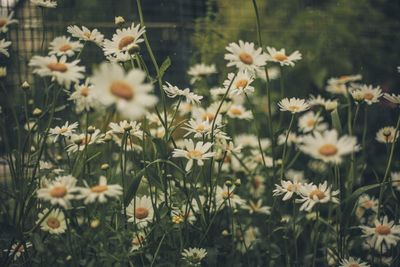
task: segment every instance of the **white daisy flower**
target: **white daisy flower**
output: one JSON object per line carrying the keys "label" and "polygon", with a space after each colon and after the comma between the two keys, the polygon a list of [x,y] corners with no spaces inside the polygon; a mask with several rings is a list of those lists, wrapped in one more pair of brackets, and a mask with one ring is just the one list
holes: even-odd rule
{"label": "white daisy flower", "polygon": [[[198,107],[194,107],[192,111],[192,117],[197,120],[201,120],[205,121],[207,120],[211,123],[212,123],[214,119],[216,119],[216,121],[215,125],[219,125],[221,121],[221,114],[218,114],[217,118],[214,117],[216,116],[217,108],[218,110],[218,103],[216,103],[217,105],[213,104],[206,108]],[[229,107],[228,105],[223,105],[221,108],[220,113],[222,113],[226,112]]]}
{"label": "white daisy flower", "polygon": [[304,176],[304,171],[300,171],[292,169],[290,169],[285,173],[285,177],[295,182],[303,182],[305,181]]}
{"label": "white daisy flower", "polygon": [[300,150],[316,159],[319,159],[325,162],[330,162],[338,164],[342,162],[342,157],[353,152],[357,150],[356,147],[357,144],[356,137],[345,135],[339,138],[336,130],[328,130],[322,133],[316,132],[312,134],[302,137],[302,142],[299,146]]}
{"label": "white daisy flower", "polygon": [[379,99],[382,95],[382,91],[380,87],[374,87],[371,85],[363,85],[357,86],[356,84],[356,88],[350,91],[351,95],[356,99],[361,95],[361,96],[365,102],[369,105],[379,102]]}
{"label": "white daisy flower", "polygon": [[294,62],[299,60],[303,58],[300,52],[296,50],[296,51],[289,55],[286,55],[285,49],[277,50],[275,48],[271,47],[267,47],[267,52],[268,50],[267,57],[267,61],[276,62],[280,64],[282,66],[291,66],[293,67],[295,65]]}
{"label": "white daisy flower", "polygon": [[378,142],[387,144],[388,143],[392,143],[396,140],[398,139],[400,133],[398,131],[396,135],[396,130],[395,128],[391,126],[386,126],[388,127],[384,127],[379,130],[376,135],[376,139]]}
{"label": "white daisy flower", "polygon": [[63,36],[59,36],[61,37],[56,37],[50,44],[49,50],[50,49],[49,55],[52,55],[61,56],[65,55],[69,57],[73,56],[74,54],[82,49],[83,45],[79,42],[75,41],[71,41],[69,37]]}
{"label": "white daisy flower", "polygon": [[64,85],[67,90],[72,82],[78,83],[80,79],[84,78],[83,72],[85,71],[85,67],[81,66],[78,66],[79,60],[75,60],[71,62],[66,62],[68,57],[63,56],[59,59],[54,55],[46,57],[39,56],[35,56],[29,61],[29,66],[34,67],[33,73],[35,73],[42,77],[52,77],[53,82],[55,79],[60,85]]}
{"label": "white daisy flower", "polygon": [[258,228],[256,227],[250,226],[244,233],[240,230],[236,232],[238,241],[237,244],[237,248],[241,253],[245,253],[248,251],[247,250],[251,249],[254,244],[258,241],[258,237],[260,236],[260,232]]}
{"label": "white daisy flower", "polygon": [[70,201],[76,198],[74,194],[78,189],[76,186],[77,179],[70,175],[65,176],[59,176],[53,181],[48,183],[47,187],[41,188],[37,190],[37,197],[46,201],[48,201],[53,205],[59,205],[65,208],[69,208],[71,205]]}
{"label": "white daisy flower", "polygon": [[110,132],[114,134],[121,135],[122,135],[127,132],[129,133],[129,136],[133,136],[142,139],[143,135],[143,131],[141,129],[141,123],[139,123],[135,121],[130,121],[124,120],[117,123],[110,122],[109,127],[111,128]]}
{"label": "white daisy flower", "polygon": [[60,136],[66,137],[70,137],[74,133],[78,126],[78,122],[75,122],[71,124],[70,125],[68,121],[62,126],[57,126],[54,128],[50,128],[49,130],[49,134],[50,136],[54,136],[54,142],[58,142],[57,141]]}
{"label": "white daisy flower", "polygon": [[362,75],[360,74],[357,74],[353,75],[343,75],[339,77],[330,78],[328,81],[328,84],[344,84],[346,83],[358,81],[362,79]]}
{"label": "white daisy flower", "polygon": [[391,175],[392,186],[398,191],[400,191],[400,172],[392,172]]}
{"label": "white daisy flower", "polygon": [[163,85],[163,89],[166,93],[168,97],[173,98],[174,98],[178,96],[183,96],[185,97],[187,102],[189,102],[193,104],[199,104],[202,102],[200,102],[203,97],[192,92],[191,93],[189,88],[183,89],[180,89],[176,86],[171,85],[170,83],[166,82],[167,85]]}
{"label": "white daisy flower", "polygon": [[[279,78],[280,76],[280,68],[278,67],[271,67],[267,69],[268,73],[268,76],[269,80],[275,80]],[[256,77],[261,79],[265,81],[267,80],[265,70],[264,68],[259,68],[261,69],[256,69],[255,74]]]}
{"label": "white daisy flower", "polygon": [[30,0],[31,3],[36,6],[44,8],[56,8],[57,6],[57,1],[49,0]]}
{"label": "white daisy flower", "polygon": [[228,109],[227,114],[230,118],[236,119],[240,119],[251,120],[253,117],[252,112],[245,109],[244,106],[240,105],[230,105],[232,106]]}
{"label": "white daisy flower", "polygon": [[113,35],[112,40],[105,39],[103,45],[103,49],[106,56],[115,56],[118,60],[123,61],[130,60],[129,50],[134,46],[136,46],[145,40],[141,37],[145,32],[145,27],[141,27],[141,25],[132,23],[131,27],[121,29],[117,29],[115,34]]}
{"label": "white daisy flower", "polygon": [[144,83],[146,75],[143,71],[137,69],[133,69],[126,74],[120,65],[113,63],[103,63],[94,73],[91,80],[99,100],[104,105],[109,106],[115,104],[117,110],[124,116],[132,120],[139,118],[145,114],[147,108],[152,107],[157,103],[157,98],[149,93],[153,90],[153,85],[149,83]]}
{"label": "white daisy flower", "polygon": [[11,56],[10,55],[7,49],[12,43],[11,41],[6,41],[5,39],[1,39],[0,42],[0,54],[2,54],[6,56],[7,57]]}
{"label": "white daisy flower", "polygon": [[184,249],[182,253],[181,252],[182,257],[186,262],[187,263],[192,266],[199,266],[201,265],[201,261],[206,257],[207,253],[207,252],[205,249],[201,248],[187,248],[189,249]]}
{"label": "white daisy flower", "polygon": [[388,101],[392,103],[393,104],[398,105],[400,108],[400,94],[396,95],[397,94],[392,94],[384,93],[383,97]]}
{"label": "white daisy flower", "polygon": [[144,244],[146,239],[146,235],[144,231],[140,231],[135,233],[134,232],[131,243],[132,246],[130,252],[133,252],[139,250]]}
{"label": "white daisy flower", "polygon": [[188,132],[183,136],[186,137],[194,132],[194,138],[200,138],[210,133],[211,131],[211,126],[212,126],[208,120],[202,121],[204,120],[200,120],[190,119],[189,122],[188,122],[184,124],[188,127],[181,127]]}
{"label": "white daisy flower", "polygon": [[248,210],[250,214],[256,213],[269,215],[271,212],[271,207],[265,206],[262,205],[262,200],[260,199],[259,198],[256,202],[251,200],[246,204],[242,208]]}
{"label": "white daisy flower", "polygon": [[212,145],[212,143],[208,142],[204,143],[201,141],[194,144],[193,140],[185,139],[184,143],[185,147],[185,149],[174,149],[173,153],[173,157],[183,157],[188,159],[188,161],[185,168],[186,171],[190,171],[192,168],[194,160],[196,160],[198,166],[203,166],[204,164],[203,160],[206,160],[214,156],[215,152],[208,152]]}
{"label": "white daisy flower", "polygon": [[299,194],[300,189],[302,185],[302,183],[297,181],[281,180],[281,185],[275,184],[275,188],[276,187],[273,191],[273,195],[275,196],[279,196],[284,195],[282,199],[284,201],[288,200],[292,198],[294,194]]}
{"label": "white daisy flower", "polygon": [[[235,144],[239,144],[243,147],[248,147],[257,148],[258,146],[258,139],[256,135],[250,134],[239,134],[234,137],[234,142]],[[261,146],[263,150],[265,150],[271,146],[271,142],[270,139],[266,138],[263,138],[259,141],[261,141]]]}
{"label": "white daisy flower", "polygon": [[230,84],[231,84],[230,95],[239,95],[253,93],[254,91],[254,87],[250,85],[254,80],[254,76],[248,70],[244,69],[245,70],[241,70],[237,73],[236,78],[234,73],[229,73],[228,75],[228,79],[224,81],[223,85],[224,85],[225,89],[227,90]]}
{"label": "white daisy flower", "polygon": [[371,211],[375,213],[378,211],[378,207],[379,203],[374,197],[370,197],[368,194],[364,194],[360,196],[358,200],[356,212],[357,217],[359,218],[363,217],[366,211]]}
{"label": "white daisy flower", "polygon": [[236,208],[241,206],[245,204],[245,200],[236,194],[235,193],[235,186],[231,186],[229,187],[225,185],[223,187],[219,186],[217,186],[216,191],[216,200],[217,208],[228,206],[230,201],[230,204],[232,208]]}
{"label": "white daisy flower", "polygon": [[14,13],[13,11],[8,14],[8,12],[6,8],[2,8],[1,10],[0,8],[0,33],[6,33],[8,30],[8,26],[14,24],[18,23],[18,20],[14,19],[13,20]]}
{"label": "white daisy flower", "polygon": [[196,64],[190,67],[187,73],[191,76],[190,83],[193,84],[197,81],[198,81],[207,76],[217,73],[216,67],[215,64],[207,65],[203,63],[199,63],[201,64]]}
{"label": "white daisy flower", "polygon": [[329,100],[323,98],[319,95],[316,97],[312,95],[311,96],[308,100],[308,102],[310,105],[311,106],[322,106],[328,111],[330,111],[336,109],[339,103],[338,102],[336,99],[331,100],[327,99]]}
{"label": "white daisy flower", "polygon": [[234,66],[240,69],[245,69],[253,74],[257,68],[258,69],[266,65],[267,55],[263,53],[262,48],[255,49],[254,43],[244,42],[241,40],[239,40],[239,43],[231,43],[225,48],[229,53],[225,54],[224,59],[229,61],[227,64],[228,67]]}
{"label": "white daisy flower", "polygon": [[71,144],[67,146],[67,152],[70,153],[74,153],[78,151],[82,151],[86,148],[84,147],[95,144],[100,144],[104,143],[104,134],[101,133],[99,129],[96,129],[93,133],[89,134],[81,133],[83,134],[73,134],[71,135],[71,139],[72,143]]}
{"label": "white daisy flower", "polygon": [[84,203],[86,204],[93,203],[97,201],[100,203],[104,203],[107,202],[107,199],[112,198],[118,198],[121,194],[122,196],[122,188],[120,185],[116,184],[111,185],[107,184],[107,180],[105,176],[100,176],[98,184],[90,187],[86,183],[86,187],[81,187],[80,190],[80,195],[76,197],[79,199],[84,199]]}
{"label": "white daisy flower", "polygon": [[370,267],[370,265],[364,262],[363,262],[359,259],[351,257],[347,258],[349,259],[342,259],[339,264],[340,264],[339,267]]}
{"label": "white daisy flower", "polygon": [[59,209],[55,209],[50,212],[45,218],[45,216],[49,211],[46,207],[42,212],[38,214],[38,220],[35,222],[38,223],[42,221],[40,225],[41,230],[48,232],[51,234],[60,234],[64,233],[67,229],[67,223],[63,212]]}
{"label": "white daisy flower", "polygon": [[386,249],[390,249],[391,247],[396,245],[400,239],[400,225],[396,225],[394,221],[389,221],[386,215],[381,222],[376,218],[374,222],[374,227],[364,226],[360,226],[363,233],[363,237],[367,238],[369,244],[371,244],[377,251],[381,251],[381,245]]}
{"label": "white daisy flower", "polygon": [[184,206],[172,210],[171,213],[171,219],[174,224],[178,224],[182,223],[186,221],[191,224],[192,224],[196,221],[196,217],[189,206],[185,206],[184,204]]}
{"label": "white daisy flower", "polygon": [[44,161],[40,160],[39,163],[39,169],[42,170],[49,170],[53,168],[54,167],[52,163],[48,161]]}
{"label": "white daisy flower", "polygon": [[82,29],[76,25],[72,26],[72,25],[67,27],[67,31],[74,37],[78,38],[79,40],[92,42],[100,46],[103,43],[104,35],[100,33],[97,29],[90,30],[86,27],[82,25]]}
{"label": "white daisy flower", "polygon": [[346,95],[348,90],[346,84],[340,83],[331,83],[328,79],[328,83],[326,87],[326,91],[328,91],[330,93],[335,94]]}
{"label": "white daisy flower", "polygon": [[315,130],[316,131],[322,131],[326,130],[328,126],[327,123],[323,123],[323,119],[319,114],[315,114],[313,111],[309,111],[300,117],[299,116],[298,125],[298,126],[301,132],[307,133]]}
{"label": "white daisy flower", "polygon": [[136,224],[139,228],[143,228],[153,221],[154,214],[154,210],[152,205],[151,198],[148,196],[144,196],[140,197],[136,196],[126,208],[126,212],[128,217],[129,217],[128,222],[132,222]]}
{"label": "white daisy flower", "polygon": [[75,87],[75,91],[70,95],[69,100],[71,100],[75,103],[76,113],[80,113],[84,111],[88,112],[89,111],[98,108],[100,104],[97,98],[97,96],[95,90],[93,89],[93,85],[91,85],[89,79],[85,79],[85,83],[79,84],[75,84],[74,89]]}
{"label": "white daisy flower", "polygon": [[285,98],[281,100],[278,104],[279,107],[281,111],[288,111],[292,113],[293,114],[302,112],[309,109],[310,107],[306,100],[292,97],[294,98]]}
{"label": "white daisy flower", "polygon": [[336,196],[339,194],[339,190],[332,191],[331,186],[328,187],[326,180],[323,184],[315,185],[311,183],[302,185],[299,190],[300,195],[301,199],[296,199],[296,203],[303,203],[300,208],[300,210],[311,211],[315,204],[332,202],[338,204],[339,204],[339,200]]}
{"label": "white daisy flower", "polygon": [[115,25],[123,25],[121,24],[125,23],[125,21],[124,17],[120,16],[115,16],[114,21]]}
{"label": "white daisy flower", "polygon": [[264,177],[260,175],[256,175],[252,177],[252,178],[249,182],[249,191],[251,195],[257,198],[263,195],[265,191],[265,177]]}
{"label": "white daisy flower", "polygon": [[31,242],[25,242],[25,245],[19,242],[18,243],[14,243],[9,251],[6,248],[5,252],[8,252],[8,256],[10,256],[14,255],[13,260],[15,261],[25,253],[25,247],[28,248],[32,247],[33,246]]}

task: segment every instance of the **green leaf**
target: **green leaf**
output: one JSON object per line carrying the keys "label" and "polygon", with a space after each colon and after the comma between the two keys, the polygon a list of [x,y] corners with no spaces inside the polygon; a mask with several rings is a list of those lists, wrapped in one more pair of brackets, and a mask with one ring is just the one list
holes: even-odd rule
{"label": "green leaf", "polygon": [[331,112],[331,116],[332,122],[333,127],[336,129],[339,135],[342,133],[342,128],[340,119],[337,109],[335,109],[335,110]]}
{"label": "green leaf", "polygon": [[161,76],[157,78],[163,79],[162,78],[167,70],[170,66],[171,65],[171,61],[169,57],[167,57],[164,61],[160,67],[159,72],[159,76]]}
{"label": "green leaf", "polygon": [[145,173],[146,169],[146,168],[141,169],[132,180],[128,187],[127,186],[127,191],[125,195],[125,200],[124,198],[125,205],[128,205],[131,201],[135,195],[138,189],[142,178]]}
{"label": "green leaf", "polygon": [[156,145],[157,149],[158,152],[162,159],[164,159],[168,158],[168,149],[167,144],[164,139],[158,138],[153,138],[152,140],[155,145]]}

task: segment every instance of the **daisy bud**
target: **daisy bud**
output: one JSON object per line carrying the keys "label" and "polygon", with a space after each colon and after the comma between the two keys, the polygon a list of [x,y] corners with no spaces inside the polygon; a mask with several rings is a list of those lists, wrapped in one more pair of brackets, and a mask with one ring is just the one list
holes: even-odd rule
{"label": "daisy bud", "polygon": [[109,164],[106,163],[101,165],[101,170],[105,171],[109,169],[110,165],[109,167]]}
{"label": "daisy bud", "polygon": [[42,114],[42,110],[39,108],[35,108],[32,112],[33,115],[36,116],[40,116]]}
{"label": "daisy bud", "polygon": [[132,130],[132,126],[130,125],[126,125],[124,128],[125,131],[129,131]]}
{"label": "daisy bud", "polygon": [[103,140],[106,142],[108,142],[112,140],[113,139],[112,135],[108,134],[106,134]]}
{"label": "daisy bud", "polygon": [[21,86],[22,89],[25,90],[25,91],[30,89],[30,84],[26,81],[24,81]]}
{"label": "daisy bud", "polygon": [[72,260],[72,256],[70,255],[69,254],[66,258],[66,261],[68,261]]}
{"label": "daisy bud", "polygon": [[92,220],[90,223],[90,227],[94,229],[98,227],[100,224],[100,220],[96,219]]}
{"label": "daisy bud", "polygon": [[121,24],[125,23],[125,19],[121,16],[116,16],[115,19],[115,24],[118,25],[123,25]]}
{"label": "daisy bud", "polygon": [[88,134],[93,134],[95,131],[96,130],[94,126],[89,126],[87,130]]}
{"label": "daisy bud", "polygon": [[82,136],[82,138],[78,137],[80,138],[76,138],[73,142],[77,145],[81,145],[83,143],[84,139]]}
{"label": "daisy bud", "polygon": [[241,181],[238,177],[238,179],[236,179],[234,183],[236,186],[240,186],[241,185]]}
{"label": "daisy bud", "polygon": [[8,76],[7,75],[7,71],[6,67],[0,67],[0,78]]}
{"label": "daisy bud", "polygon": [[56,158],[57,161],[59,161],[63,160],[63,157],[61,155],[57,155]]}
{"label": "daisy bud", "polygon": [[232,182],[229,180],[228,179],[225,183],[225,184],[227,187],[231,187],[232,186]]}
{"label": "daisy bud", "polygon": [[336,101],[333,101],[325,103],[325,109],[329,111],[334,110],[337,108],[338,104]]}
{"label": "daisy bud", "polygon": [[33,105],[34,104],[34,100],[33,99],[29,99],[28,102],[29,105]]}
{"label": "daisy bud", "polygon": [[238,214],[239,210],[238,212],[238,209],[234,208],[236,209],[233,209],[233,214],[236,214],[234,215]]}
{"label": "daisy bud", "polygon": [[387,137],[391,136],[391,132],[390,129],[384,129],[383,134],[386,138]]}
{"label": "daisy bud", "polygon": [[229,236],[229,231],[225,229],[226,230],[223,230],[221,234],[224,236]]}
{"label": "daisy bud", "polygon": [[139,52],[140,52],[140,47],[136,44],[131,44],[133,45],[129,45],[129,47],[127,49],[130,54],[135,54]]}

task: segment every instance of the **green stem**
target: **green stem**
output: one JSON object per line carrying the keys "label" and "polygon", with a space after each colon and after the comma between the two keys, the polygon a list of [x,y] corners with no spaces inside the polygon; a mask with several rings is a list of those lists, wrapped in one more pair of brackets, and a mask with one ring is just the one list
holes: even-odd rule
{"label": "green stem", "polygon": [[288,138],[292,128],[295,116],[295,114],[292,114],[290,122],[289,127],[286,134],[284,146],[283,150],[282,161],[281,169],[280,180],[284,179],[283,178],[284,173],[285,169],[286,156],[287,150],[287,144]]}

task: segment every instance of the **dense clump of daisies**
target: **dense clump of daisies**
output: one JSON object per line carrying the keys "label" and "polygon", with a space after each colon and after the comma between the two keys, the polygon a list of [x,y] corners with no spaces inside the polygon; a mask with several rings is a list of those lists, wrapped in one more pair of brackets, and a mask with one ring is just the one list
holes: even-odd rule
{"label": "dense clump of daisies", "polygon": [[[395,266],[399,264],[400,227],[399,222],[400,171],[398,148],[400,95],[385,93],[379,86],[363,84],[361,75],[349,75],[329,79],[323,94],[304,98],[285,94],[283,79],[279,91],[273,90],[274,80],[283,78],[302,58],[302,54],[240,40],[226,45],[224,66],[214,62],[194,64],[188,71],[187,88],[164,81],[170,62],[166,60],[160,67],[153,55],[144,24],[128,23],[121,17],[115,17],[116,31],[109,39],[98,30],[76,25],[67,27],[68,36],[55,37],[40,54],[33,56],[29,63],[32,73],[47,86],[35,88],[25,81],[17,90],[31,101],[12,113],[2,113],[2,123],[13,121],[11,127],[2,132],[7,173],[1,212],[3,226],[10,230],[0,241],[3,247],[2,266],[16,264],[81,266],[102,265],[154,266],[159,265],[180,266]],[[391,112],[399,117],[396,124],[383,122],[373,134],[368,125],[368,114],[378,104],[392,105]],[[104,61],[92,70],[80,61],[83,49],[100,49],[104,55]],[[382,167],[368,161],[367,152],[372,149],[385,149]],[[0,32],[6,32],[16,21],[12,14],[1,13]],[[9,58],[10,41],[0,39],[0,53]],[[56,8],[56,1],[31,1],[41,8]],[[228,73],[217,84],[215,77],[221,73]],[[152,59],[151,65],[142,58],[147,53]],[[365,174],[373,172],[373,180]]]}

